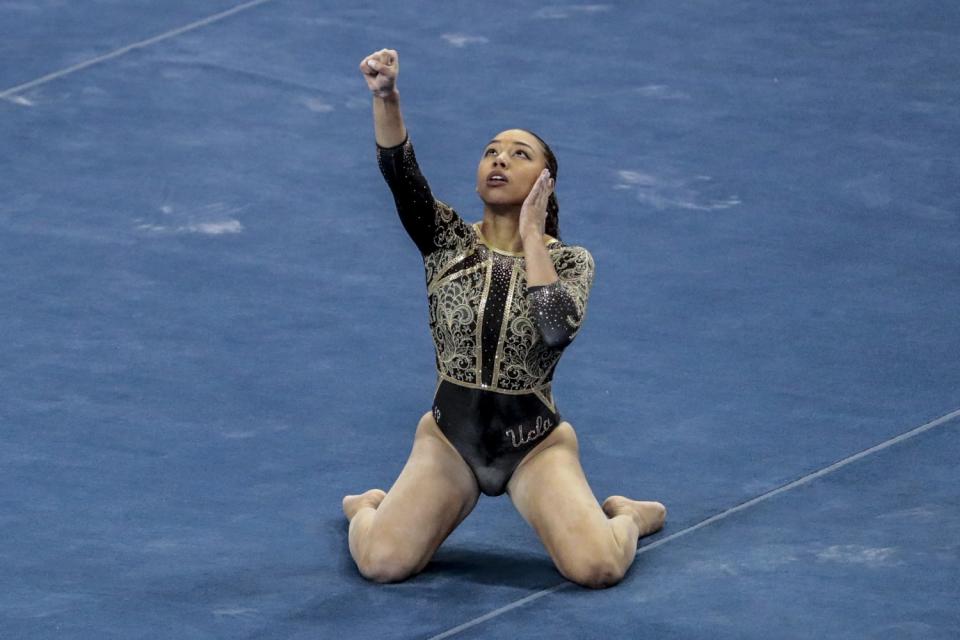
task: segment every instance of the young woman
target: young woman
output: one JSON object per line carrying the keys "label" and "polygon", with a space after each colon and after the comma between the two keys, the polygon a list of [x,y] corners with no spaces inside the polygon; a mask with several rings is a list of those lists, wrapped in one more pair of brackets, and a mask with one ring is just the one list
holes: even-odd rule
{"label": "young woman", "polygon": [[372,92],[378,163],[392,192],[401,222],[423,256],[438,375],[432,410],[420,418],[409,459],[388,494],[378,488],[343,498],[343,509],[349,521],[349,549],[362,576],[378,582],[400,581],[422,570],[443,541],[472,510],[481,492],[493,496],[507,492],[517,509],[538,534],[562,576],[581,585],[600,589],[620,582],[635,556],[638,538],[661,529],[667,512],[662,504],[612,496],[599,505],[589,486],[579,462],[577,439],[572,425],[561,418],[550,391],[553,372],[562,353],[581,327],[594,274],[593,256],[583,248],[559,240],[557,203],[553,191],[557,162],[549,147],[534,133],[516,128],[500,132],[485,146],[477,172],[477,192],[484,205],[483,220],[469,225],[448,205],[434,198],[419,169],[401,114],[396,83],[399,70],[398,52],[384,48],[361,61],[360,70]]}

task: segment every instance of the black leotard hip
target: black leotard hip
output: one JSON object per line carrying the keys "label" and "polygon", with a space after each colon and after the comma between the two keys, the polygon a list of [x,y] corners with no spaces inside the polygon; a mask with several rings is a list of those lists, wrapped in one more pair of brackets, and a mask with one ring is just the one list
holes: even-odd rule
{"label": "black leotard hip", "polygon": [[443,433],[459,452],[473,472],[483,493],[492,496],[503,494],[511,476],[526,454],[544,439],[562,420],[560,413],[551,409],[534,393],[507,394],[459,385],[448,380],[441,380],[433,402],[433,416]]}

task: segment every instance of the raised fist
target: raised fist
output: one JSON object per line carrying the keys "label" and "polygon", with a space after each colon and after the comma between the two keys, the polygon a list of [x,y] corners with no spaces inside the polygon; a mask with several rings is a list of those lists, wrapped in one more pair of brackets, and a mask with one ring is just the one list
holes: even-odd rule
{"label": "raised fist", "polygon": [[360,70],[373,94],[381,98],[390,96],[396,90],[396,82],[399,71],[399,62],[398,53],[391,49],[382,49],[367,56],[360,64]]}

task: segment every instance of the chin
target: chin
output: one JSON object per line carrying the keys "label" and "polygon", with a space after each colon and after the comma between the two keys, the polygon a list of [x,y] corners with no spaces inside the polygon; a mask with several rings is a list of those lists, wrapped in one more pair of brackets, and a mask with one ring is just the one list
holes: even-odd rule
{"label": "chin", "polygon": [[487,191],[479,194],[481,199],[485,204],[502,206],[509,205],[523,204],[523,199],[518,200],[507,193],[499,193]]}

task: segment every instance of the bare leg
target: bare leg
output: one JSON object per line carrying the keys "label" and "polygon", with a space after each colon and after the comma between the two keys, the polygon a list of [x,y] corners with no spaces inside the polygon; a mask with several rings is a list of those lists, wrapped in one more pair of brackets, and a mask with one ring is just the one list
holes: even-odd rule
{"label": "bare leg", "polygon": [[361,574],[366,578],[379,582],[393,582],[403,580],[421,571],[443,541],[472,510],[479,497],[479,489],[474,476],[459,454],[441,433],[429,411],[421,419],[418,425],[411,453],[400,475],[387,493],[375,488],[362,494],[345,496],[342,509],[349,520],[349,548]]}
{"label": "bare leg", "polygon": [[567,422],[563,422],[528,455],[514,473],[508,485],[508,493],[520,513],[537,533],[561,574],[568,579],[585,587],[600,588],[614,585],[622,579],[635,557],[638,538],[661,529],[667,510],[658,502],[638,502],[619,496],[610,496],[601,507],[589,486],[580,464],[577,440],[573,427]]}

